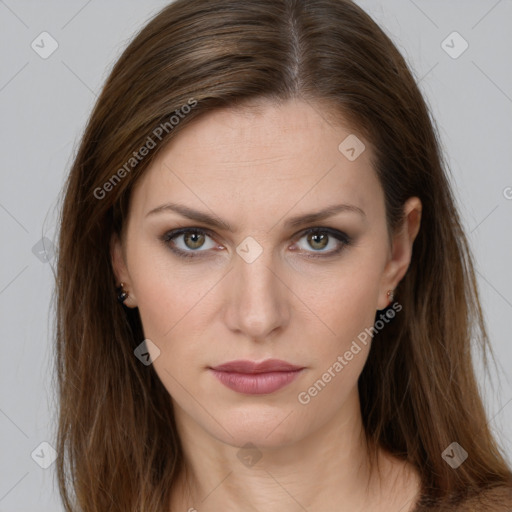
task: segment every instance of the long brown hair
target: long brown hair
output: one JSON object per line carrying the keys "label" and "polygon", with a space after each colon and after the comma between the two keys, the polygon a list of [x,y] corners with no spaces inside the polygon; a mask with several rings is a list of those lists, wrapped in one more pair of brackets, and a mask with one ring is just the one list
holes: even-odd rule
{"label": "long brown hair", "polygon": [[[474,495],[487,496],[486,507],[499,501],[490,492],[510,485],[511,474],[490,431],[474,375],[470,347],[473,339],[485,350],[488,344],[472,261],[450,189],[436,131],[419,89],[404,60],[388,37],[363,10],[348,0],[178,0],[159,12],[135,37],[114,66],[91,115],[69,175],[62,209],[57,274],[56,372],[60,406],[57,444],[59,488],[67,511],[167,511],[174,484],[183,467],[183,457],[168,393],[151,366],[141,365],[132,352],[144,338],[138,310],[128,310],[117,303],[109,248],[112,233],[122,233],[134,184],[169,141],[200,114],[264,97],[280,101],[296,97],[317,104],[325,115],[341,116],[373,143],[376,172],[384,189],[389,230],[395,229],[402,219],[402,206],[409,196],[419,196],[423,205],[422,225],[414,245],[410,268],[394,294],[404,309],[387,328],[377,333],[359,384],[363,420],[368,440],[416,466],[422,479],[424,506],[449,500],[453,507]],[[442,459],[442,452],[456,441],[470,456],[455,470]]]}

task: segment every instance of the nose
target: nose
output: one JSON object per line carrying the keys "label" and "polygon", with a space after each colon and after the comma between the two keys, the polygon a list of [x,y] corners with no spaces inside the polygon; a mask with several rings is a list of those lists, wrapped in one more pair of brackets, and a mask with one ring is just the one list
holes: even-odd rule
{"label": "nose", "polygon": [[264,341],[275,335],[276,331],[284,329],[288,323],[290,318],[289,290],[284,283],[284,279],[280,274],[277,265],[273,264],[271,255],[264,250],[256,260],[249,263],[240,257],[236,258],[227,286],[229,288],[228,297],[225,313],[225,322],[232,331],[241,333],[246,337],[255,341]]}

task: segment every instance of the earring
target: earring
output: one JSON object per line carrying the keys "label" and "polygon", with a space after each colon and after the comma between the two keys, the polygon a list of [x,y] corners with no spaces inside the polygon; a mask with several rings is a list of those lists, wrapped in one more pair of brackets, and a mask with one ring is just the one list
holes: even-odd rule
{"label": "earring", "polygon": [[117,289],[117,299],[120,303],[124,303],[124,302],[127,298],[129,294],[123,289],[124,285],[124,283],[120,283],[120,285]]}
{"label": "earring", "polygon": [[387,292],[387,296],[389,299],[389,303],[391,304],[393,302],[394,296],[393,290],[388,290]]}

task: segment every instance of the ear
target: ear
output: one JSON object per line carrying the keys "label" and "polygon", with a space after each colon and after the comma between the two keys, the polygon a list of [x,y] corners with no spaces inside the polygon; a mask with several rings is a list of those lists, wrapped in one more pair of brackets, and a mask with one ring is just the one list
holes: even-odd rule
{"label": "ear", "polygon": [[123,304],[128,307],[133,308],[137,306],[136,298],[133,289],[131,279],[129,274],[123,249],[123,245],[122,241],[118,235],[114,233],[111,238],[110,245],[110,249],[111,261],[117,285],[118,287],[122,282],[124,291],[128,292],[128,296]]}
{"label": "ear", "polygon": [[392,244],[390,258],[385,267],[382,278],[381,285],[379,292],[378,308],[383,309],[388,306],[390,301],[387,292],[395,289],[408,270],[411,261],[413,244],[416,237],[419,231],[421,221],[422,203],[418,197],[411,197],[404,203],[404,218],[402,223],[392,236]]}

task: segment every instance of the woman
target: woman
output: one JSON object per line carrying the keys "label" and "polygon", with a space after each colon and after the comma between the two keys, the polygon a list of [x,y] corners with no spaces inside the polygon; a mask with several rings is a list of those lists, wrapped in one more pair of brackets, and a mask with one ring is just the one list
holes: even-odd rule
{"label": "woman", "polygon": [[476,383],[470,352],[472,335],[487,343],[470,254],[446,176],[437,138],[424,101],[400,53],[373,20],[350,0],[216,0],[178,0],[159,13],[133,40],[113,68],[87,126],[67,184],[62,216],[58,270],[57,353],[60,403],[58,476],[66,510],[99,511],[337,510],[344,511],[511,510],[512,474],[491,434]]}

